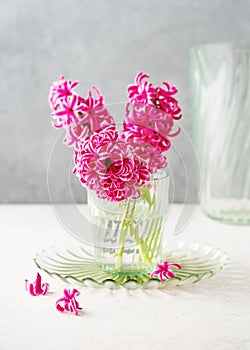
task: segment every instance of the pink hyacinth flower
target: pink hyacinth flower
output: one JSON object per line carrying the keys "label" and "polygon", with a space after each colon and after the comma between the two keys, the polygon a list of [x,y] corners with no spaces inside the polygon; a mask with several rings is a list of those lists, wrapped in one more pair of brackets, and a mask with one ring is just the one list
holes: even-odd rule
{"label": "pink hyacinth flower", "polygon": [[64,76],[61,75],[53,84],[51,88],[50,89],[49,95],[48,97],[51,109],[51,110],[56,111],[59,106],[59,101],[66,98],[71,95],[74,94],[73,89],[80,83],[77,81],[73,82],[70,80],[66,80],[65,81]]}
{"label": "pink hyacinth flower", "polygon": [[71,146],[78,149],[79,144],[83,143],[86,137],[107,126],[115,123],[114,119],[104,105],[104,98],[100,91],[97,87],[93,86],[91,90],[89,90],[86,99],[77,94],[74,90],[79,83],[78,81],[65,80],[64,76],[60,76],[58,80],[53,83],[49,93],[49,101],[52,112],[51,115],[54,120],[51,124],[56,128],[64,128],[66,132],[64,142],[67,146]]}
{"label": "pink hyacinth flower", "polygon": [[157,132],[166,138],[171,137],[177,136],[180,132],[180,128],[173,132],[172,130],[174,126],[174,119],[172,115],[167,113],[160,109],[155,106],[144,105],[127,103],[126,108],[126,124],[134,124],[146,127],[149,127]]}
{"label": "pink hyacinth flower", "polygon": [[159,133],[149,127],[147,127],[140,125],[128,123],[124,123],[123,128],[125,136],[126,139],[133,138],[135,143],[136,142],[143,142],[150,145],[156,150],[160,152],[163,152],[168,151],[171,145],[169,140]]}
{"label": "pink hyacinth flower", "polygon": [[74,95],[68,97],[64,100],[60,101],[60,106],[61,108],[51,113],[52,118],[56,119],[57,120],[57,124],[53,124],[56,128],[60,128],[73,122],[75,122],[79,121],[79,116],[78,112],[82,111],[82,105],[78,103],[78,96]]}
{"label": "pink hyacinth flower", "polygon": [[41,277],[39,273],[37,273],[36,281],[32,283],[28,283],[28,281],[26,278],[25,283],[26,283],[25,287],[28,292],[33,296],[44,295],[48,292],[49,288],[49,284],[47,283],[42,283]]}
{"label": "pink hyacinth flower", "polygon": [[183,116],[179,113],[181,113],[181,109],[178,104],[178,101],[172,96],[178,92],[177,88],[173,85],[172,88],[168,82],[163,82],[163,85],[165,85],[165,88],[161,87],[157,87],[156,90],[158,96],[157,97],[157,101],[156,99],[159,108],[164,111],[168,114],[172,116],[172,118],[177,120],[181,118]]}
{"label": "pink hyacinth flower", "polygon": [[181,269],[182,268],[181,265],[180,265],[176,263],[170,263],[166,261],[167,262],[165,262],[161,264],[157,264],[157,268],[151,273],[150,277],[152,278],[157,275],[161,281],[162,282],[164,282],[164,278],[169,279],[176,276],[174,275],[177,275],[170,269],[173,267],[177,269]]}
{"label": "pink hyacinth flower", "polygon": [[146,164],[148,169],[150,173],[154,173],[158,170],[163,168],[167,166],[168,162],[167,158],[166,157],[163,153],[159,151],[153,146],[140,139],[136,139],[133,137],[127,137],[129,136],[127,132],[125,131],[124,130],[121,136],[125,138],[127,141],[132,147],[138,159],[143,162],[144,166]]}
{"label": "pink hyacinth flower", "polygon": [[82,106],[82,113],[80,113],[80,123],[87,123],[91,135],[92,134],[97,131],[108,125],[115,124],[115,120],[104,106],[104,98],[100,91],[97,87],[93,86],[92,89],[95,93],[95,97],[90,89],[86,98],[79,98]]}
{"label": "pink hyacinth flower", "polygon": [[95,191],[100,198],[118,202],[130,197],[137,199],[140,193],[137,187],[143,186],[150,178],[150,172],[143,160],[137,158],[133,148],[130,144],[120,137],[117,130],[114,125],[110,125],[97,132],[93,133],[90,137],[86,137],[85,141],[75,150],[75,165],[73,172],[78,176],[80,181],[83,186]]}
{"label": "pink hyacinth flower", "polygon": [[139,72],[141,73],[138,73],[135,79],[135,84],[133,84],[129,85],[127,89],[128,93],[128,97],[131,102],[133,103],[137,103],[145,105],[154,105],[154,101],[157,97],[157,95],[155,89],[152,85],[152,84],[147,81],[143,80],[150,78],[148,77],[150,76],[145,73]]}
{"label": "pink hyacinth flower", "polygon": [[78,125],[73,125],[65,126],[66,133],[64,141],[65,144],[70,147],[71,146],[78,148],[78,145],[84,142],[85,138],[87,137],[89,133],[89,129],[88,125],[84,124],[76,124]]}
{"label": "pink hyacinth flower", "polygon": [[78,315],[79,305],[78,300],[77,302],[76,298],[80,293],[77,289],[73,289],[72,291],[69,289],[64,289],[64,297],[61,298],[56,301],[56,309],[61,312],[65,312],[64,311],[75,313],[73,314]]}
{"label": "pink hyacinth flower", "polygon": [[167,82],[163,82],[164,87],[157,86],[155,87],[148,81],[144,81],[150,77],[146,74],[141,72],[135,77],[135,84],[129,85],[127,91],[129,100],[131,104],[140,104],[146,106],[153,106],[159,109],[164,112],[169,116],[177,120],[181,118],[181,110],[178,104],[178,101],[173,97],[178,91],[176,87],[171,85]]}

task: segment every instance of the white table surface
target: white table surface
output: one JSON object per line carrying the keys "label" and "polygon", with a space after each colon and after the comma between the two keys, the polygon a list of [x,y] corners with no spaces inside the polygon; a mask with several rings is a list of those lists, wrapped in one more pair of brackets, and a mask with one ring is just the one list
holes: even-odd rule
{"label": "white table surface", "polygon": [[[50,283],[52,293],[46,296],[32,297],[25,291],[24,284],[25,277],[33,281],[37,271],[33,261],[36,252],[54,245],[66,246],[75,240],[62,228],[49,205],[1,205],[0,210],[0,222],[1,242],[0,247],[1,267],[0,350],[89,349],[179,349],[191,350],[202,349],[250,349],[250,227],[230,226],[213,221],[203,215],[199,209],[186,229],[173,239],[185,241],[197,241],[201,243],[209,243],[226,251],[230,257],[230,262],[225,269],[210,279],[197,284],[180,287],[170,287],[163,290],[139,290],[129,291],[123,288],[115,290],[82,287],[79,301],[84,311],[79,317],[69,314],[62,314],[56,311],[54,304],[66,285],[41,272],[43,279]],[[173,225],[181,208],[175,204],[168,224]]]}

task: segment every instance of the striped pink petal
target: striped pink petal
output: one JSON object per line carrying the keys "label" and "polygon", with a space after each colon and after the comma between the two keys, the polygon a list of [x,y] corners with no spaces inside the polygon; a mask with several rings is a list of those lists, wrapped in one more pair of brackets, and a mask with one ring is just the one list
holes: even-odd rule
{"label": "striped pink petal", "polygon": [[35,282],[31,283],[30,284],[26,278],[25,283],[25,287],[28,292],[33,296],[43,295],[47,294],[47,293],[49,289],[49,284],[47,283],[42,283],[42,281],[41,277],[39,273],[37,273],[37,276]]}
{"label": "striped pink petal", "polygon": [[80,293],[78,290],[74,289],[72,291],[69,289],[64,289],[64,296],[56,301],[56,309],[61,312],[65,312],[65,311],[73,313],[76,315],[78,315],[78,310],[80,309],[78,301],[77,302],[76,298]]}
{"label": "striped pink petal", "polygon": [[180,264],[175,263],[171,263],[166,261],[161,264],[157,264],[157,268],[150,274],[150,277],[153,278],[156,276],[158,276],[162,283],[165,279],[169,279],[175,277],[176,275],[174,271],[172,271],[172,268],[179,269],[181,269],[182,268]]}

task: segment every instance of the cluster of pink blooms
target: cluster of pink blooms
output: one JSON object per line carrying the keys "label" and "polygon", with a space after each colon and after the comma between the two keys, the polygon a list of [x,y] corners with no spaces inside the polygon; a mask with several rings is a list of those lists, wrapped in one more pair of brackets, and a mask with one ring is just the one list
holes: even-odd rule
{"label": "cluster of pink blooms", "polygon": [[73,171],[79,178],[83,186],[95,191],[100,198],[107,199],[113,201],[120,201],[129,197],[136,198],[141,194],[137,187],[142,187],[146,181],[150,180],[150,172],[143,162],[139,161],[132,147],[125,141],[121,138],[114,125],[110,125],[98,132],[96,132],[86,138],[84,142],[75,150],[75,166]]}
{"label": "cluster of pink blooms", "polygon": [[74,90],[78,83],[67,80],[62,76],[50,87],[49,100],[52,112],[53,124],[56,128],[64,128],[66,132],[65,143],[69,146],[73,146],[75,155],[75,166],[73,171],[78,177],[83,186],[96,192],[99,197],[113,201],[121,201],[127,198],[137,198],[140,194],[139,188],[145,185],[152,173],[167,166],[167,159],[164,153],[169,150],[171,143],[169,138],[178,134],[180,129],[173,133],[174,121],[181,118],[181,111],[177,100],[173,97],[177,92],[176,88],[170,86],[167,82],[163,82],[164,87],[154,86],[147,80],[150,76],[140,72],[135,79],[135,84],[128,86],[128,102],[126,106],[126,116],[121,133],[117,132],[114,119],[105,107],[103,97],[99,89],[93,86],[93,90],[97,93],[95,99],[90,91],[85,99],[77,94]]}
{"label": "cluster of pink blooms", "polygon": [[60,76],[58,80],[53,83],[49,93],[49,99],[50,107],[52,111],[51,115],[54,120],[51,124],[56,128],[64,128],[66,132],[65,140],[64,141],[67,145],[76,147],[84,141],[86,137],[108,125],[115,123],[113,118],[104,106],[104,100],[99,89],[93,86],[93,89],[97,96],[95,97],[90,89],[86,98],[84,98],[77,94],[74,90],[79,83],[80,82],[73,82],[70,80],[65,80],[63,76]]}
{"label": "cluster of pink blooms", "polygon": [[181,118],[181,110],[176,99],[172,96],[178,92],[176,88],[170,86],[167,82],[163,82],[164,87],[154,87],[147,79],[150,77],[144,73],[139,73],[135,79],[135,84],[128,86],[128,95],[129,101],[126,107],[126,119],[123,126],[123,136],[127,142],[131,144],[139,158],[147,161],[150,172],[153,173],[162,168],[167,167],[167,158],[163,153],[169,150],[171,144],[169,138],[178,135],[180,129],[178,128],[176,132],[172,132],[174,121]]}

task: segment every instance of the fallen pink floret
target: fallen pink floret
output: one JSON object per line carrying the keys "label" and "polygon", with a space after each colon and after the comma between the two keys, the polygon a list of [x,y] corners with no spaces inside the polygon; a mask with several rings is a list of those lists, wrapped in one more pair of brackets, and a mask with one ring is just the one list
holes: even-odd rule
{"label": "fallen pink floret", "polygon": [[49,288],[49,284],[47,283],[42,283],[42,281],[41,277],[39,273],[37,273],[36,281],[32,283],[28,283],[28,280],[25,280],[25,287],[28,292],[33,296],[44,295],[48,292]]}
{"label": "fallen pink floret", "polygon": [[64,311],[75,313],[73,314],[78,315],[78,310],[80,309],[78,301],[77,302],[76,298],[80,293],[77,289],[73,289],[72,291],[69,289],[64,289],[64,297],[61,298],[56,301],[56,309],[61,312],[66,312]]}
{"label": "fallen pink floret", "polygon": [[157,264],[157,268],[151,273],[150,277],[152,278],[156,276],[158,276],[162,283],[163,281],[164,283],[164,278],[167,279],[169,279],[176,276],[175,272],[173,271],[172,270],[173,267],[177,269],[181,269],[182,268],[180,264],[174,263],[170,263],[166,261],[167,262],[165,262],[161,264]]}

